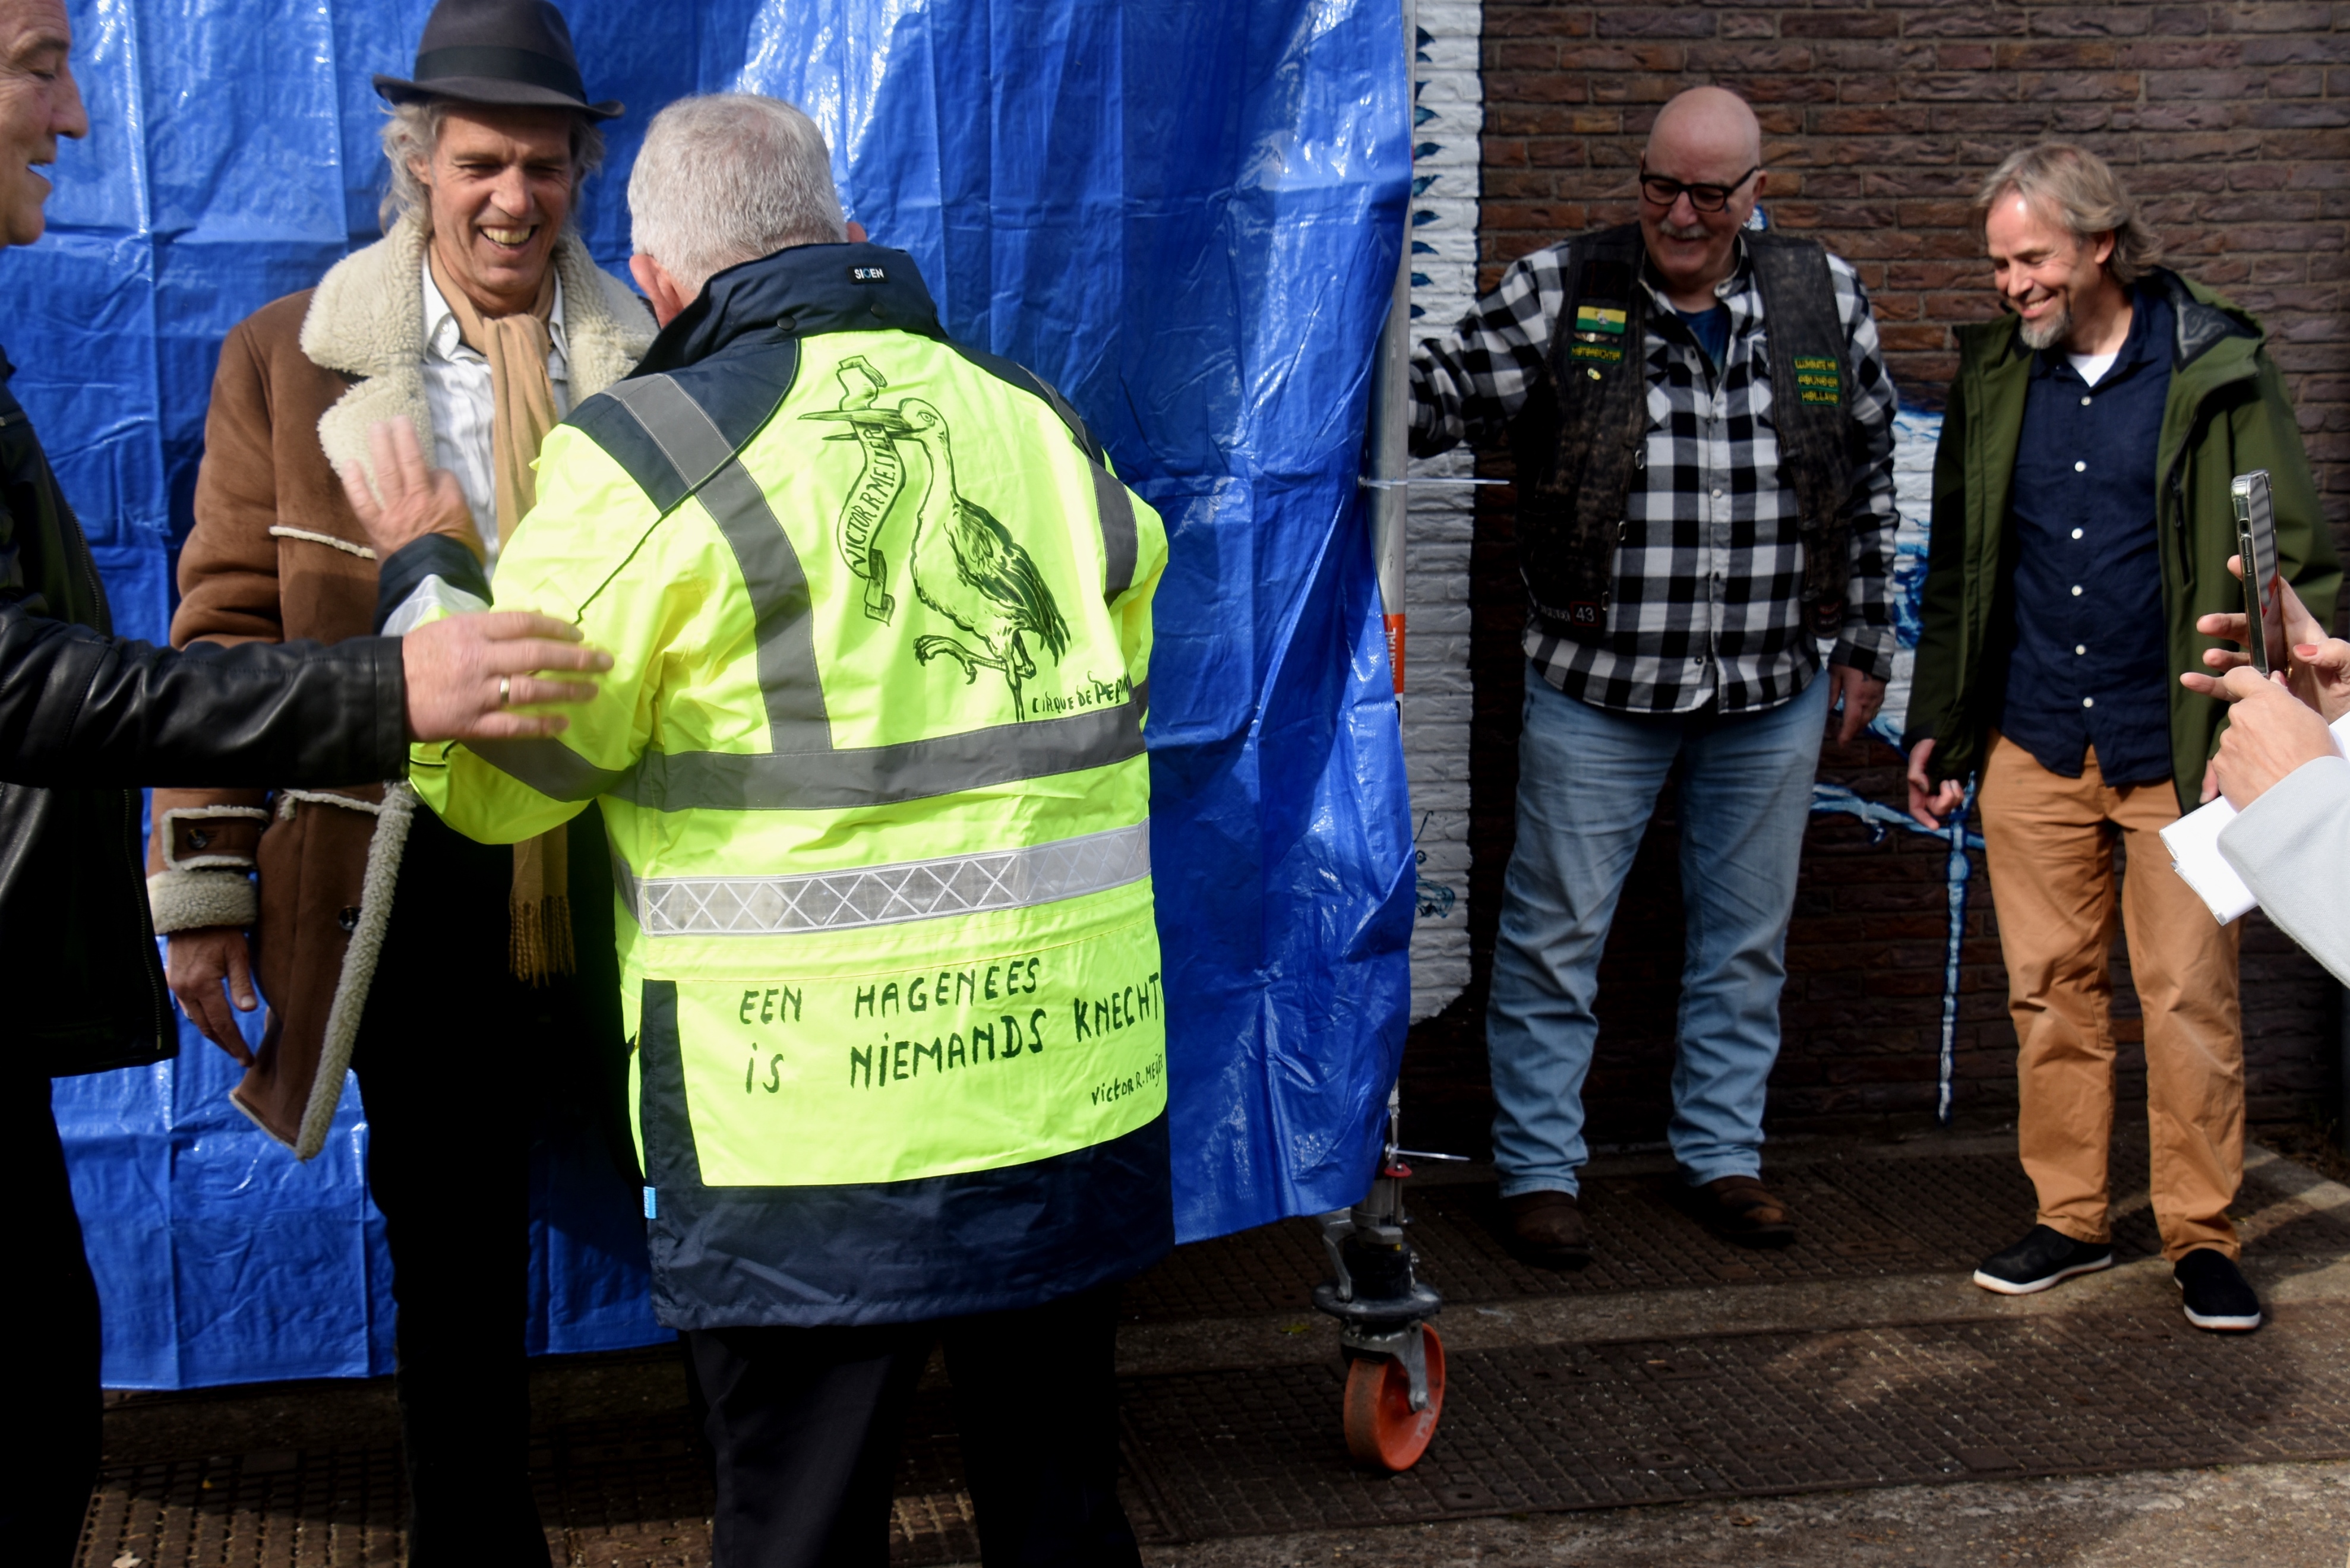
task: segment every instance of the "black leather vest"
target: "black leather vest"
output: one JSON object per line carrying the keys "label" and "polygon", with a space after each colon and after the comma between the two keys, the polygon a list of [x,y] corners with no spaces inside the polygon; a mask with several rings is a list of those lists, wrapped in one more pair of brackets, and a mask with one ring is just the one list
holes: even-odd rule
{"label": "black leather vest", "polygon": [[[1533,610],[1547,630],[1593,643],[1607,635],[1616,553],[1626,534],[1626,501],[1637,479],[1648,433],[1646,328],[1649,292],[1638,282],[1646,249],[1637,223],[1571,239],[1562,272],[1567,286],[1544,380],[1530,395],[1511,431],[1519,476],[1518,535],[1522,572]],[[1814,241],[1751,232],[1744,235],[1762,296],[1779,475],[1796,493],[1804,553],[1803,597],[1814,631],[1831,636],[1842,626],[1849,576],[1850,501],[1857,433],[1852,416],[1846,337],[1824,249]]]}

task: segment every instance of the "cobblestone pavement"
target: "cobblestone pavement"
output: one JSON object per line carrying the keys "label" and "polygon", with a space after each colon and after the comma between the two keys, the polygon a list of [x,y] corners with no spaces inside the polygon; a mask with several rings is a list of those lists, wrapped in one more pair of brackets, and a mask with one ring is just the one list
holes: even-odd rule
{"label": "cobblestone pavement", "polygon": [[[2026,1223],[2032,1203],[2006,1138],[1933,1137],[1892,1143],[1817,1141],[1775,1149],[1772,1179],[1799,1211],[1804,1239],[1783,1253],[1744,1252],[1709,1239],[1669,1207],[1665,1161],[1638,1156],[1595,1163],[1586,1187],[1600,1260],[1581,1276],[1525,1270],[1500,1247],[1491,1176],[1472,1168],[1419,1187],[1412,1200],[1424,1275],[1447,1294],[1448,1405],[1430,1455],[1408,1475],[1374,1478],[1348,1464],[1339,1435],[1335,1331],[1304,1305],[1323,1268],[1313,1228],[1298,1221],[1185,1249],[1130,1289],[1121,1342],[1128,1505],[1154,1568],[1268,1568],[1285,1563],[1784,1563],[2343,1564],[2350,1538],[2350,1190],[2256,1148],[2239,1210],[2250,1272],[2275,1313],[2257,1335],[2205,1336],[2183,1324],[2141,1193],[2120,1206],[2117,1268],[2031,1299],[1994,1298],[1965,1282],[1972,1263]],[[91,1565],[395,1563],[402,1499],[392,1395],[380,1380],[117,1397],[82,1562]],[[705,1564],[709,1486],[691,1443],[672,1352],[542,1361],[535,1373],[536,1475],[558,1563]],[[900,1469],[894,1560],[911,1568],[977,1557],[943,1376],[934,1369],[918,1401]]]}

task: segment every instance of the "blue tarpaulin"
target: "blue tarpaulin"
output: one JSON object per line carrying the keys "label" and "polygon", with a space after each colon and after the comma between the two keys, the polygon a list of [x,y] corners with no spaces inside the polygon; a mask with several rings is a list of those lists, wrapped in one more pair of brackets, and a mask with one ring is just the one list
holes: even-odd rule
{"label": "blue tarpaulin", "polygon": [[[752,89],[798,101],[827,129],[850,215],[917,258],[955,336],[1035,368],[1062,389],[1170,526],[1153,673],[1154,855],[1166,963],[1178,1233],[1191,1240],[1356,1200],[1366,1183],[1403,1038],[1413,879],[1402,762],[1357,480],[1372,354],[1393,279],[1409,177],[1406,62],[1393,0],[714,0],[687,7],[566,0],[592,97],[627,102],[581,215],[591,249],[617,271],[629,253],[624,177],[651,112],[692,90]],[[47,239],[0,255],[15,381],[100,554],[123,631],[161,639],[169,621],[171,552],[187,532],[209,383],[221,338],[239,318],[375,238],[382,163],[371,72],[406,75],[429,5],[412,0],[77,0],[70,7],[93,135],[61,152]],[[227,1106],[234,1067],[190,1029],[177,1063],[58,1084],[56,1102],[106,1309],[108,1382],[144,1387],[385,1371],[390,1364],[389,1263],[361,1178],[366,1125],[354,1088],[326,1154],[301,1167]],[[533,1349],[609,1348],[654,1338],[628,1190],[579,1148],[542,1147],[535,1206]]]}

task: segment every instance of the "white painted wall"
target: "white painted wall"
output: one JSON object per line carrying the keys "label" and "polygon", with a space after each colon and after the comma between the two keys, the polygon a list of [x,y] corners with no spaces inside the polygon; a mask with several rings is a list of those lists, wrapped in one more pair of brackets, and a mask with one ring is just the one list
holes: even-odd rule
{"label": "white painted wall", "polygon": [[[1467,919],[1470,781],[1469,561],[1473,528],[1472,488],[1417,483],[1410,491],[1407,545],[1407,684],[1400,712],[1418,848],[1421,896],[1411,950],[1414,1022],[1433,1013],[1459,994],[1469,980]],[[1414,200],[1410,234],[1415,338],[1447,330],[1469,310],[1475,296],[1482,91],[1478,69],[1482,11],[1478,0],[1418,0]],[[1462,449],[1409,465],[1412,479],[1467,477],[1473,472],[1473,454]]]}

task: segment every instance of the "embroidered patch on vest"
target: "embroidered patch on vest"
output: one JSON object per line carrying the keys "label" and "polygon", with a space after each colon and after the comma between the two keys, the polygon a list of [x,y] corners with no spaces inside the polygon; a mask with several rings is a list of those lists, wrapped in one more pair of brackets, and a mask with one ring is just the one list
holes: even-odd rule
{"label": "embroidered patch on vest", "polygon": [[1806,404],[1835,404],[1841,401],[1840,367],[1834,358],[1799,356],[1794,358],[1799,400]]}
{"label": "embroidered patch on vest", "polygon": [[1603,606],[1592,601],[1572,601],[1565,607],[1565,618],[1568,624],[1581,628],[1597,628],[1605,625]]}
{"label": "embroidered patch on vest", "polygon": [[1626,304],[1632,281],[1630,267],[1620,262],[1591,259],[1583,265],[1576,292],[1574,339],[1568,346],[1568,359],[1584,363],[1595,380],[1599,379],[1596,367],[1619,365],[1624,359],[1623,339],[1629,321]]}

